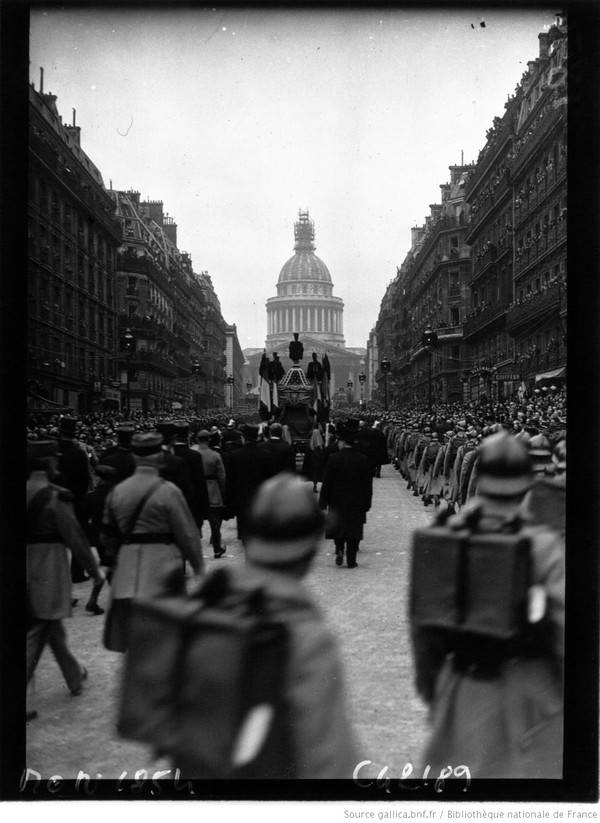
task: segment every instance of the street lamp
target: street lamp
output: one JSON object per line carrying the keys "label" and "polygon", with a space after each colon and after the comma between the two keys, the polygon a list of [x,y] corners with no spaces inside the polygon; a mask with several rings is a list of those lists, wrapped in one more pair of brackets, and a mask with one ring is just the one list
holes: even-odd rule
{"label": "street lamp", "polygon": [[364,386],[366,379],[366,375],[362,372],[358,375],[358,379],[360,384],[361,398],[360,402],[361,404],[361,408],[364,404]]}
{"label": "street lamp", "polygon": [[431,413],[432,407],[432,363],[433,349],[436,347],[438,340],[437,334],[428,326],[423,333],[422,340],[422,345],[428,350],[429,356],[429,366],[428,389],[428,405],[429,413]]}
{"label": "street lamp", "polygon": [[381,371],[384,376],[384,408],[386,412],[388,409],[388,375],[391,370],[391,365],[390,361],[386,357],[380,362],[380,367]]}
{"label": "street lamp", "polygon": [[122,347],[127,357],[126,366],[126,415],[128,419],[130,415],[130,385],[132,374],[131,360],[136,348],[136,339],[130,328],[126,328],[122,338]]}

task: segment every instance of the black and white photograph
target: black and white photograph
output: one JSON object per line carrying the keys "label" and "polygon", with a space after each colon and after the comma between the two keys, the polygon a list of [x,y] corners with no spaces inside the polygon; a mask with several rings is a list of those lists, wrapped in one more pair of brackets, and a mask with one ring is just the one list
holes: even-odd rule
{"label": "black and white photograph", "polygon": [[335,786],[335,800],[466,800],[478,785],[536,785],[531,802],[565,778],[565,688],[567,439],[569,13],[551,5],[279,6],[109,5],[32,5],[29,17],[27,108],[26,408],[26,499],[25,763],[19,787],[24,797],[82,799],[101,799],[104,784],[127,798],[251,799],[254,784],[266,799],[315,799],[303,786]]}

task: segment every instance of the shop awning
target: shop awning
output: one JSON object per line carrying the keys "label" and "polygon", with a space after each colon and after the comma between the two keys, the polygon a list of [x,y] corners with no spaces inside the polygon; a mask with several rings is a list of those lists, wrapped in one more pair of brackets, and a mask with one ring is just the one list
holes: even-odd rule
{"label": "shop awning", "polygon": [[535,376],[535,380],[536,384],[538,383],[563,379],[566,377],[566,367],[562,367],[557,369],[542,373]]}

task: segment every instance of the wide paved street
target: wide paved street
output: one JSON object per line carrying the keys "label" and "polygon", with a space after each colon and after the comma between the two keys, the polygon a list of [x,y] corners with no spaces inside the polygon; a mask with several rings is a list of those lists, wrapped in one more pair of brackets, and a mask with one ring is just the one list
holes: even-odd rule
{"label": "wide paved street", "polygon": [[[347,682],[348,698],[362,759],[373,761],[373,767],[360,773],[366,777],[389,765],[389,776],[399,776],[405,763],[419,764],[426,731],[426,710],[413,689],[413,674],[406,614],[410,542],[411,531],[431,519],[431,509],[425,510],[421,501],[406,491],[404,481],[390,465],[382,469],[382,478],[374,480],[374,498],[355,570],[334,566],[332,541],[325,541],[307,582],[341,644]],[[106,651],[100,643],[104,618],[89,616],[83,609],[91,583],[74,586],[79,602],[72,619],[66,622],[70,646],[90,672],[85,691],[80,697],[71,697],[49,650],[44,652],[30,689],[29,707],[37,709],[39,717],[27,726],[28,766],[46,778],[57,773],[66,779],[75,778],[79,770],[106,778],[132,777],[142,767],[152,771],[163,764],[154,760],[147,748],[120,739],[115,732],[115,713],[122,661],[121,656]],[[214,562],[211,549],[204,540],[209,570],[217,563],[238,564],[244,560],[233,522],[225,523],[223,531],[228,549],[225,558]],[[99,602],[106,606],[106,591]]]}

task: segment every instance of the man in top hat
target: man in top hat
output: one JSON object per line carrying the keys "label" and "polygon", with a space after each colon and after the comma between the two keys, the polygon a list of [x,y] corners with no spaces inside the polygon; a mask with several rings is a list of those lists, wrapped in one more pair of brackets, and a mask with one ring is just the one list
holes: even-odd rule
{"label": "man in top hat", "polygon": [[356,559],[360,541],[363,537],[363,528],[372,500],[372,475],[367,457],[353,448],[356,432],[347,426],[339,425],[337,429],[338,445],[338,452],[330,456],[325,466],[319,501],[321,508],[328,508],[330,516],[326,536],[334,540],[336,557],[335,561],[338,566],[342,566],[345,549],[348,569],[357,567]]}
{"label": "man in top hat", "polygon": [[[193,479],[188,463],[183,458],[175,453],[174,444],[177,437],[177,429],[173,420],[158,421],[154,428],[163,438],[162,443],[163,459],[161,464],[160,473],[163,478],[175,484],[182,492],[189,508],[197,522],[198,514]],[[201,529],[201,522],[199,528]]]}
{"label": "man in top hat", "polygon": [[266,450],[258,444],[259,426],[246,425],[244,436],[245,441],[242,447],[229,452],[225,465],[226,475],[226,498],[228,510],[237,520],[237,527],[238,537],[245,543],[245,526],[250,504],[260,484],[272,476],[272,463],[271,458]]}
{"label": "man in top hat", "polygon": [[26,490],[27,512],[27,602],[29,615],[26,653],[27,681],[29,682],[45,646],[49,645],[72,695],[80,695],[87,673],[85,669],[69,650],[62,620],[71,616],[71,580],[69,568],[69,549],[99,586],[105,579],[90,549],[89,544],[74,512],[72,492],[52,483],[58,472],[58,442],[45,440],[27,444],[28,476]]}
{"label": "man in top hat", "polygon": [[132,474],[135,469],[135,460],[133,456],[131,445],[131,441],[135,431],[135,426],[130,423],[124,423],[118,425],[116,429],[117,437],[117,444],[109,447],[101,454],[99,462],[106,466],[113,466],[116,471],[116,482],[119,482]]}
{"label": "man in top hat", "polygon": [[[486,437],[481,443],[478,468],[478,492],[458,514],[450,517],[446,526],[452,531],[470,530],[478,534],[512,534],[530,540],[531,573],[527,601],[527,627],[510,644],[469,636],[446,636],[444,643],[429,630],[412,626],[418,691],[430,706],[431,733],[423,759],[435,772],[448,763],[468,764],[472,779],[562,778],[563,711],[564,608],[565,604],[564,541],[554,532],[542,526],[530,526],[524,523],[521,514],[523,499],[533,481],[530,457],[526,448],[512,435],[501,433]],[[488,609],[487,621],[493,616],[493,610]]]}
{"label": "man in top hat", "polygon": [[111,584],[111,601],[106,621],[104,642],[109,651],[127,651],[132,599],[152,597],[161,593],[165,575],[174,568],[181,567],[185,558],[197,575],[204,569],[200,534],[181,490],[173,483],[162,478],[160,474],[166,455],[162,448],[164,438],[157,432],[135,434],[132,439],[132,448],[136,463],[134,474],[117,485],[107,497],[103,519],[104,541],[116,528],[125,538],[120,547]]}
{"label": "man in top hat", "polygon": [[200,533],[204,519],[208,516],[209,504],[207,486],[205,476],[203,458],[189,446],[189,424],[185,421],[179,420],[174,422],[175,434],[172,447],[173,454],[183,460],[187,468],[191,489],[191,498],[187,501]]}
{"label": "man in top hat", "polygon": [[203,462],[204,476],[207,491],[208,505],[207,517],[211,532],[211,541],[216,560],[225,554],[226,547],[221,540],[221,528],[225,506],[226,476],[224,465],[220,454],[210,446],[211,434],[207,429],[201,429],[196,436],[196,451],[200,456]]}

